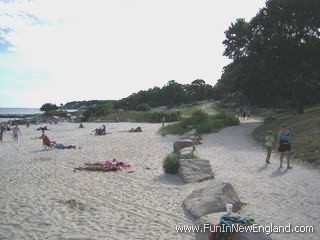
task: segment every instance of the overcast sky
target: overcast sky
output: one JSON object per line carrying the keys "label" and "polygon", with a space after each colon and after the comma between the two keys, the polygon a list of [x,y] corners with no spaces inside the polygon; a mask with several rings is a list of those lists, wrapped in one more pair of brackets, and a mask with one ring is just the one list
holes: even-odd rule
{"label": "overcast sky", "polygon": [[146,90],[155,86],[163,87],[170,79],[182,83],[190,83],[196,79],[202,79],[213,86],[221,75],[223,67],[231,61],[226,57],[222,56],[224,48],[222,42],[225,36],[224,31],[238,18],[245,18],[248,22],[265,4],[265,0],[118,0],[40,0],[36,1],[18,0],[0,0],[0,107],[38,107],[48,102],[57,104],[81,100],[91,100],[120,99],[140,90]]}

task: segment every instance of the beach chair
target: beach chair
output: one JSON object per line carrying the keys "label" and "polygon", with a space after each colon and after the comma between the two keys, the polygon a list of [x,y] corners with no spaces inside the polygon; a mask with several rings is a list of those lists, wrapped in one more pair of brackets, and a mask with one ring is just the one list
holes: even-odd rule
{"label": "beach chair", "polygon": [[43,135],[42,140],[42,147],[44,150],[48,150],[53,148],[55,146],[55,142],[50,140],[46,135]]}

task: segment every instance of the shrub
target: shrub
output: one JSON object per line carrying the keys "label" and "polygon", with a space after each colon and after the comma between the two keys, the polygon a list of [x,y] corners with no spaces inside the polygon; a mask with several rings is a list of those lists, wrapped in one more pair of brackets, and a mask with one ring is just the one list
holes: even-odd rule
{"label": "shrub", "polygon": [[152,110],[151,109],[149,105],[145,103],[142,103],[138,105],[136,109],[138,111],[143,111],[144,112]]}
{"label": "shrub", "polygon": [[210,133],[215,132],[227,126],[238,125],[240,120],[231,112],[227,111],[222,111],[212,116],[207,114],[202,111],[195,111],[190,118],[185,118],[179,123],[174,124],[166,126],[164,130],[165,134],[182,134],[192,129],[192,128],[196,129],[198,134]]}
{"label": "shrub", "polygon": [[164,113],[166,112],[146,112],[144,116],[144,119],[146,122],[157,123],[163,122],[162,121],[163,116],[165,118],[165,122],[173,122],[178,121],[181,119],[180,114],[180,112]]}
{"label": "shrub", "polygon": [[179,162],[178,154],[174,153],[171,153],[166,156],[163,161],[163,168],[166,174],[176,174],[178,171],[180,165]]}

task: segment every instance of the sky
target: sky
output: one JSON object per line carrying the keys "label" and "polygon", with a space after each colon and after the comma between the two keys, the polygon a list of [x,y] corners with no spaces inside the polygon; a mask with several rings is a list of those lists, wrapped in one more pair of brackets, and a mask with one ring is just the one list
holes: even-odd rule
{"label": "sky", "polygon": [[225,0],[221,1],[209,0],[0,0],[0,107],[40,107],[45,103],[64,104],[71,101],[121,99],[141,90],[146,90],[155,86],[162,87],[171,79],[183,84],[189,83],[197,79],[202,79],[213,86],[220,79],[223,68],[232,61],[223,55],[224,47],[222,42],[225,38],[224,33],[237,18],[245,18],[248,22],[265,4],[265,0]]}

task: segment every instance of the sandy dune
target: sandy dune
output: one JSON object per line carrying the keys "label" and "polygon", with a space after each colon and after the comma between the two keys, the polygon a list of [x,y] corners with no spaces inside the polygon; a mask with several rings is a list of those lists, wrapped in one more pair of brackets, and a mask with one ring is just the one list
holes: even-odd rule
{"label": "sandy dune", "polygon": [[[86,123],[84,129],[79,129],[77,124],[63,123],[56,125],[47,125],[53,129],[47,132],[49,137],[63,143],[80,145],[82,149],[70,150],[58,150],[42,151],[40,139],[31,139],[41,134],[32,126],[28,129],[21,127],[22,135],[18,143],[13,143],[9,135],[4,135],[4,142],[0,143],[0,207],[0,239],[174,239],[194,239],[194,234],[175,233],[175,225],[193,224],[181,207],[183,199],[194,189],[208,184],[208,182],[184,185],[177,177],[163,175],[162,160],[165,155],[172,151],[172,144],[176,137],[169,136],[162,138],[156,133],[161,124],[138,124],[145,131],[141,133],[128,133],[127,130],[138,125],[134,123],[107,123],[107,128],[112,134],[105,136],[96,136],[90,135],[92,129],[101,126],[97,123]],[[292,170],[285,172],[278,171],[278,156],[273,156],[271,166],[265,167],[263,149],[251,140],[249,134],[258,123],[248,122],[235,127],[225,129],[218,133],[205,136],[203,145],[198,146],[198,155],[210,159],[217,179],[228,181],[233,184],[243,201],[249,204],[242,212],[255,218],[260,224],[267,224],[271,222],[275,224],[314,225],[317,231],[319,227],[320,206],[319,172],[295,165]],[[73,172],[73,168],[87,162],[91,162],[113,158],[131,163],[133,172]],[[273,234],[273,239],[319,239],[319,232],[311,234]]]}

